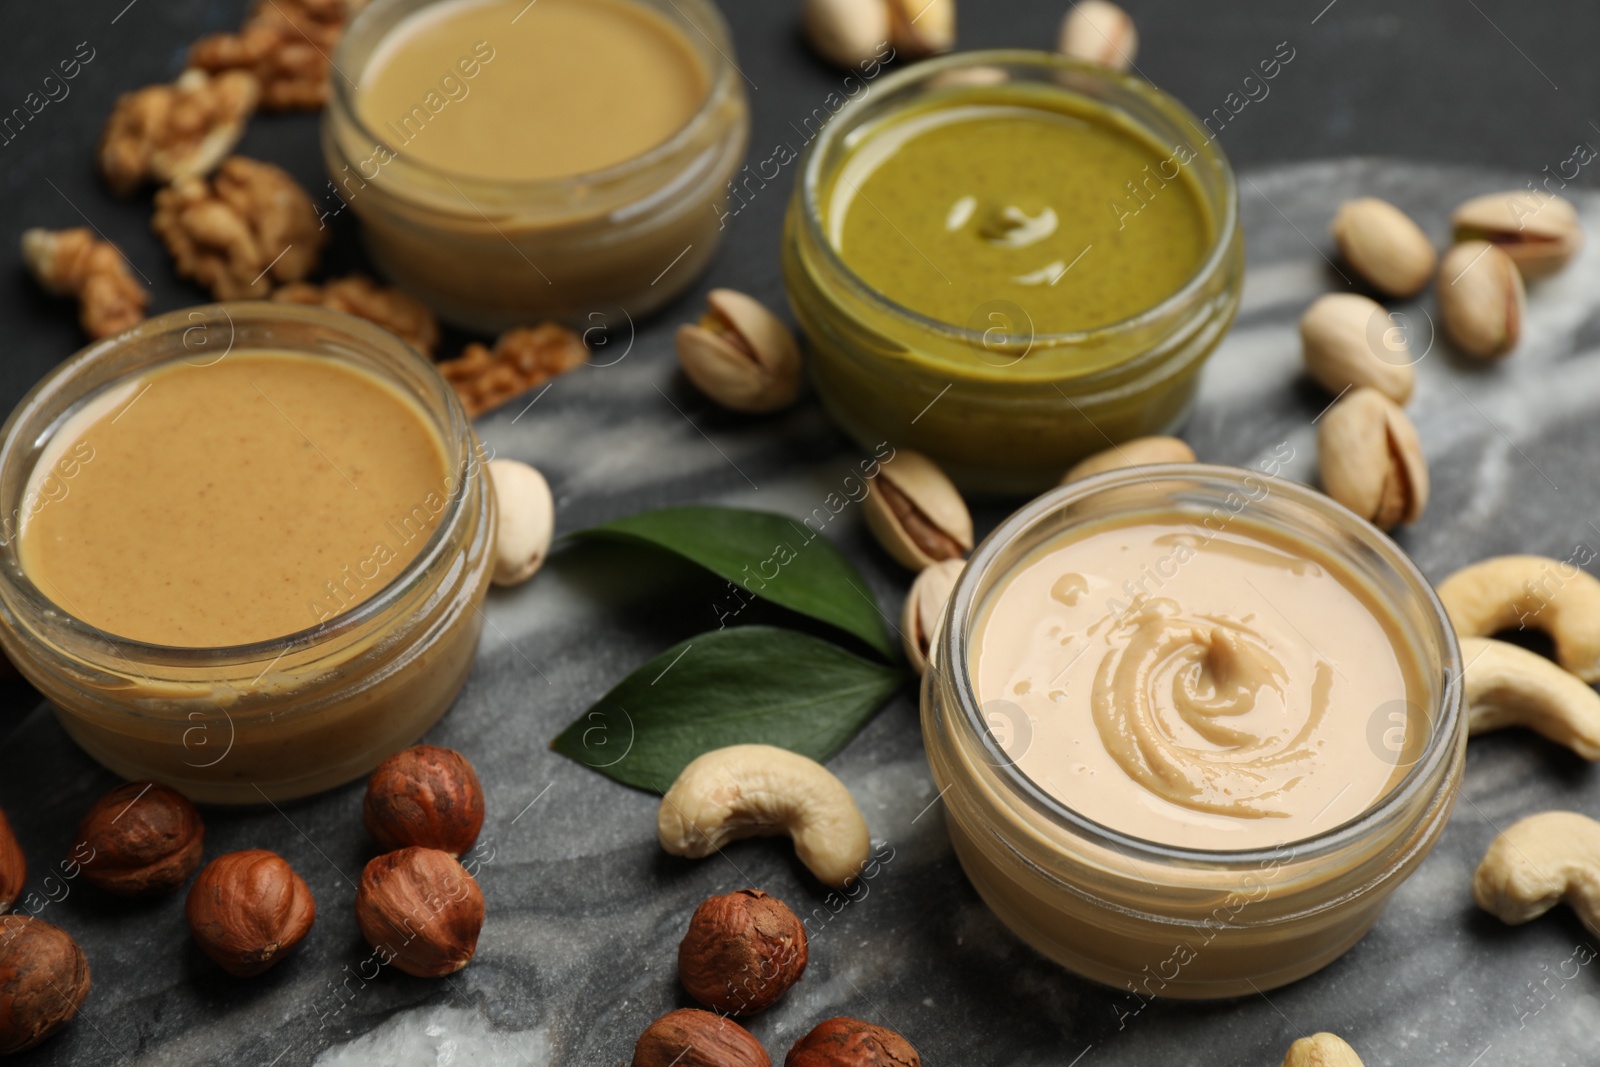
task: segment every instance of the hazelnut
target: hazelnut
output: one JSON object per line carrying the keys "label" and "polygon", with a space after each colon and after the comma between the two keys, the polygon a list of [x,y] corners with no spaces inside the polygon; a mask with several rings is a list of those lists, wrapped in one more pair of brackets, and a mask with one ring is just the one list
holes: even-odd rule
{"label": "hazelnut", "polygon": [[5,913],[21,894],[26,881],[26,861],[25,856],[4,814],[0,810],[0,914]]}
{"label": "hazelnut", "polygon": [[268,850],[248,850],[222,855],[206,866],[190,889],[186,906],[187,920],[197,945],[229,974],[245,978],[262,973],[293,952],[312,927],[315,917],[315,902],[304,880],[278,855]]}
{"label": "hazelnut", "polygon": [[442,977],[463,969],[473,957],[485,915],[485,903],[478,884],[451,854],[437,849],[409,847],[374,858],[364,868],[356,902],[356,918],[366,940],[401,971],[419,977]]}
{"label": "hazelnut", "polygon": [[421,744],[395,754],[379,765],[369,779],[364,804],[365,828],[382,850],[391,851],[411,847],[436,849],[457,857],[470,850],[482,827],[485,807],[483,790],[472,766],[459,752]]}
{"label": "hazelnut", "polygon": [[147,782],[119,785],[96,802],[85,815],[77,831],[78,853],[87,852],[87,858],[77,860],[88,882],[108,892],[125,896],[151,896],[176,892],[201,863],[205,830],[199,812],[189,800],[170,788]]}
{"label": "hazelnut", "polygon": [[756,889],[748,889],[707,899],[697,908],[678,950],[679,976],[686,990],[698,1001],[713,1011],[735,1016],[754,1015],[772,1006],[803,976],[808,960],[807,938],[802,923],[784,903]]}
{"label": "hazelnut", "polygon": [[769,1056],[756,1038],[732,1020],[699,1009],[678,1009],[658,1018],[639,1036],[631,1063],[632,1067],[772,1067]]}
{"label": "hazelnut", "polygon": [[74,1017],[91,987],[90,971],[85,955],[70,935],[56,927],[30,917],[15,915],[0,919],[0,1056],[28,1051],[65,1027]]}
{"label": "hazelnut", "polygon": [[784,1061],[784,1067],[921,1067],[920,1057],[911,1044],[895,1031],[848,1017],[835,1017],[821,1023],[791,1048]]}

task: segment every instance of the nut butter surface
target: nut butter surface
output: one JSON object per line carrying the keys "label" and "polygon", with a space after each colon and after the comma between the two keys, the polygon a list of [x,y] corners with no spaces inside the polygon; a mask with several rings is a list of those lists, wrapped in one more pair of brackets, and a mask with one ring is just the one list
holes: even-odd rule
{"label": "nut butter surface", "polygon": [[21,563],[30,580],[67,612],[111,635],[152,644],[196,648],[252,644],[305,630],[368,600],[399,574],[426,544],[446,506],[449,490],[445,449],[420,408],[378,377],[327,358],[269,351],[237,351],[213,363],[170,362],[111,388],[68,418],[49,443],[30,480],[19,543]]}
{"label": "nut butter surface", "polygon": [[1173,516],[1156,515],[1072,532],[1027,556],[990,596],[975,627],[972,668],[978,700],[1001,745],[1023,773],[1063,804],[1100,824],[1147,841],[1203,849],[1269,848],[1323,833],[1363,813],[1401,780],[1426,743],[1426,719],[1417,707],[1418,670],[1393,621],[1354,575],[1321,551],[1240,520],[1219,531]]}
{"label": "nut butter surface", "polygon": [[404,20],[379,46],[357,92],[357,110],[371,132],[395,151],[448,172],[475,178],[515,181],[555,179],[594,172],[633,159],[668,140],[688,123],[706,98],[709,78],[687,38],[664,17],[630,0],[450,0],[424,8]]}

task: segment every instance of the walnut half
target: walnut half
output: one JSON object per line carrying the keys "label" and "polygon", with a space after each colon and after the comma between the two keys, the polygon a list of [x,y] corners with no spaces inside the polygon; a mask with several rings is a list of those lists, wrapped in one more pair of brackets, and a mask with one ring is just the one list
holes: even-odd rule
{"label": "walnut half", "polygon": [[205,286],[219,300],[266,298],[275,284],[301,281],[315,266],[326,238],[310,198],[284,170],[270,164],[235,156],[224,161],[211,181],[191,175],[156,193],[153,228],[174,256],[178,273]]}
{"label": "walnut half", "polygon": [[148,182],[167,183],[176,179],[208,173],[234,148],[260,98],[260,82],[246,71],[228,71],[213,77],[204,71],[190,69],[171,84],[151,86],[120,96],[103,133],[98,154],[100,168],[109,188],[118,196],[129,196]]}
{"label": "walnut half", "polygon": [[352,275],[319,286],[303,282],[287,285],[271,295],[274,301],[323,306],[371,321],[388,330],[431,358],[439,338],[439,329],[433,313],[416,299],[397,289],[382,286],[366,276]]}
{"label": "walnut half", "polygon": [[499,406],[554,377],[587,362],[588,351],[581,337],[570,329],[548,322],[532,328],[515,328],[500,336],[492,350],[479,343],[470,343],[459,358],[439,363],[438,369],[457,391],[470,417],[474,417]]}
{"label": "walnut half", "polygon": [[135,278],[121,252],[111,243],[98,239],[90,229],[82,227],[59,231],[32,228],[23,234],[21,244],[25,262],[40,285],[53,295],[77,297],[80,305],[80,323],[91,338],[100,339],[133,326],[142,320],[150,296],[139,280]]}
{"label": "walnut half", "polygon": [[330,57],[341,36],[348,17],[361,5],[350,0],[260,0],[238,33],[220,33],[203,38],[192,45],[189,60],[192,65],[211,72],[238,70],[250,72],[261,81],[263,106],[272,110],[315,110],[325,105],[329,95]]}

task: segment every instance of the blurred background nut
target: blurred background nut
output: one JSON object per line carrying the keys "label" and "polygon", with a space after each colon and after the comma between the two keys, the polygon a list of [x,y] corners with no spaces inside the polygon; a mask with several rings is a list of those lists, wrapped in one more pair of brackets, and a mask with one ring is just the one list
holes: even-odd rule
{"label": "blurred background nut", "polygon": [[0,918],[0,1055],[16,1054],[35,1047],[70,1023],[86,998],[91,985],[90,970],[84,953],[68,933],[34,918],[17,915]]}
{"label": "blurred background nut", "polygon": [[143,319],[150,294],[133,273],[123,254],[113,244],[99,239],[88,227],[57,231],[34,228],[25,231],[21,240],[22,254],[32,276],[49,294],[78,299],[80,324],[89,338],[98,339],[129,329]]}
{"label": "blurred background nut", "polygon": [[715,289],[708,296],[708,308],[698,323],[680,326],[677,336],[677,350],[681,368],[693,384],[715,402],[734,411],[764,414],[788,406],[799,396],[802,362],[799,348],[791,332],[774,314],[753,298],[729,289]]}
{"label": "blurred background nut", "polygon": [[1334,1034],[1322,1032],[1295,1040],[1286,1054],[1282,1067],[1363,1067],[1362,1062],[1350,1045]]}
{"label": "blurred background nut", "polygon": [[1467,241],[1452,247],[1447,253],[1441,266],[1438,300],[1443,329],[1451,341],[1465,354],[1478,358],[1495,358],[1509,353],[1518,342],[1525,311],[1526,296],[1521,275],[1509,256],[1498,247],[1483,241]]}
{"label": "blurred background nut", "polygon": [[186,797],[167,787],[147,782],[134,782],[113,789],[94,804],[79,823],[72,860],[78,863],[87,881],[105,891],[122,896],[152,896],[176,892],[201,863],[205,829],[199,812]]}
{"label": "blurred background nut", "polygon": [[1332,223],[1332,233],[1344,260],[1362,279],[1385,295],[1402,298],[1418,294],[1432,275],[1438,258],[1435,249],[1421,228],[1397,207],[1383,200],[1371,197],[1347,201],[1341,206]]}
{"label": "blurred background nut", "polygon": [[630,1067],[772,1067],[770,1058],[757,1039],[732,1020],[699,1009],[678,1009],[657,1019],[642,1033],[636,1044]]}
{"label": "blurred background nut", "polygon": [[1086,458],[1068,470],[1059,484],[1064,485],[1109,471],[1162,463],[1195,463],[1197,459],[1192,447],[1179,438],[1167,436],[1149,436],[1125,441]]}
{"label": "blurred background nut", "polygon": [[1542,192],[1535,194],[1527,190],[1512,190],[1473,198],[1458,206],[1450,218],[1457,242],[1481,240],[1494,244],[1511,258],[1524,278],[1530,280],[1548,276],[1564,268],[1581,247],[1584,238],[1575,206],[1569,200]]}
{"label": "blurred background nut", "polygon": [[297,282],[284,286],[272,294],[273,301],[322,306],[368,320],[384,328],[431,358],[439,340],[439,329],[433,313],[416,299],[398,289],[382,286],[363,275],[351,275],[319,285]]}
{"label": "blurred background nut", "polygon": [[330,94],[330,57],[341,36],[347,18],[362,6],[365,0],[257,0],[239,32],[213,34],[195,42],[189,53],[190,64],[209,71],[248,70],[261,81],[263,106],[272,110],[314,110],[324,106]]}
{"label": "blurred background nut", "polygon": [[734,1016],[754,1015],[772,1006],[803,976],[809,958],[804,925],[783,902],[753,888],[706,899],[696,910],[678,950],[679,978],[690,995],[712,1011]]}
{"label": "blurred background nut", "polygon": [[932,460],[919,453],[901,449],[881,463],[879,472],[871,481],[872,490],[862,503],[867,524],[881,545],[896,561],[913,570],[920,570],[942,560],[961,558],[974,547],[972,518],[956,486]]}
{"label": "blurred background nut", "polygon": [[7,912],[21,894],[26,882],[26,857],[3,811],[0,811],[0,914]]}
{"label": "blurred background nut", "polygon": [[1413,523],[1424,513],[1429,493],[1428,472],[1416,428],[1397,405],[1375,389],[1359,387],[1334,404],[1322,418],[1319,430],[1319,460],[1323,487],[1329,496],[1380,528],[1388,530],[1401,523]]}
{"label": "blurred background nut", "polygon": [[391,851],[412,846],[439,849],[456,858],[470,849],[479,835],[485,816],[484,792],[473,767],[458,751],[429,745],[417,745],[390,756],[375,769],[369,779],[364,801],[364,821],[367,831],[382,850]]}
{"label": "blurred background nut", "polygon": [[266,971],[291,954],[308,934],[315,920],[315,903],[307,885],[282,857],[268,850],[247,850],[221,855],[206,866],[190,888],[185,913],[196,944],[228,974],[247,978]]}
{"label": "blurred background nut", "polygon": [[574,330],[546,321],[534,327],[520,327],[504,332],[494,343],[493,349],[476,342],[468,344],[459,357],[436,364],[440,373],[453,387],[470,417],[475,417],[502,405],[553,378],[576,368],[588,361],[589,351],[582,338]]}
{"label": "blurred background nut", "polygon": [[890,39],[897,51],[905,57],[914,59],[947,52],[953,49],[956,39],[956,13],[955,0],[888,0],[890,20]]}
{"label": "blurred background nut", "polygon": [[913,669],[920,675],[926,671],[948,601],[966,564],[965,559],[953,559],[938,562],[922,570],[913,582],[902,610],[901,629],[904,651]]}
{"label": "blurred background nut", "polygon": [[785,1058],[784,1067],[921,1067],[920,1056],[912,1045],[895,1031],[853,1018],[837,1017],[823,1022],[794,1044]]}
{"label": "blurred background nut", "polygon": [[1351,388],[1370,386],[1402,406],[1410,399],[1416,382],[1412,356],[1402,330],[1392,328],[1386,309],[1370,298],[1354,293],[1325,294],[1312,304],[1298,322],[1306,370],[1322,387],[1337,395]]}
{"label": "blurred background nut", "polygon": [[181,178],[208,174],[236,145],[260,98],[260,84],[254,75],[243,71],[228,71],[213,77],[201,70],[188,69],[171,85],[155,85],[120,95],[101,138],[97,160],[107,185],[116,196],[130,196],[146,183],[165,184]]}
{"label": "blurred background nut", "polygon": [[891,17],[887,0],[805,0],[803,11],[803,25],[810,44],[822,58],[843,68],[855,68],[874,59],[890,38]]}
{"label": "blurred background nut", "polygon": [[1138,34],[1131,16],[1119,6],[1106,0],[1081,0],[1072,6],[1063,19],[1060,30],[1058,50],[1063,54],[1115,70],[1126,71],[1133,65],[1138,49]]}
{"label": "blurred background nut", "polygon": [[356,901],[356,917],[362,933],[373,948],[382,950],[399,970],[417,977],[442,977],[463,969],[473,958],[485,916],[484,898],[475,880],[450,853],[435,849],[410,847],[376,857],[364,868]]}
{"label": "blurred background nut", "polygon": [[539,471],[527,464],[515,460],[497,459],[488,463],[488,471],[494,486],[498,509],[498,523],[496,531],[496,553],[492,581],[496,586],[514,586],[527,580],[541,568],[548,555],[553,536],[554,522],[554,501],[547,482]]}

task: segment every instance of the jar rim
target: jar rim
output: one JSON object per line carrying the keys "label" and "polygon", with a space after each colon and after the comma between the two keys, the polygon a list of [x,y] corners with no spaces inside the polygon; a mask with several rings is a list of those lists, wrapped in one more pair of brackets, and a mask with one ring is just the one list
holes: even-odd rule
{"label": "jar rim", "polygon": [[[1250,868],[1329,855],[1368,836],[1398,812],[1407,811],[1451,759],[1463,721],[1462,664],[1454,629],[1431,584],[1402,549],[1384,532],[1329,497],[1305,485],[1261,471],[1213,464],[1173,463],[1119,469],[1092,476],[1045,493],[1008,517],[975,548],[953,591],[939,638],[938,656],[928,670],[951,671],[960,724],[981,745],[1005,788],[1058,828],[1130,858],[1161,864],[1212,868]],[[1425,749],[1399,782],[1358,815],[1326,831],[1273,846],[1242,849],[1205,849],[1155,842],[1120,831],[1082,815],[1035,784],[999,746],[978,705],[971,673],[967,628],[953,622],[972,618],[977,588],[1002,551],[1059,509],[1104,491],[1137,484],[1181,481],[1236,493],[1247,477],[1271,478],[1273,495],[1282,495],[1356,534],[1364,547],[1374,552],[1420,594],[1428,619],[1444,637],[1442,655],[1445,681]]]}
{"label": "jar rim", "polygon": [[[822,165],[854,113],[866,107],[873,94],[868,93],[846,103],[807,148],[798,188],[801,222],[815,247],[854,295],[896,319],[926,331],[971,345],[996,344],[991,331],[980,331],[935,319],[893,300],[865,281],[847,264],[824,232],[820,202]],[[886,77],[877,87],[877,94],[894,92],[959,70],[1004,66],[1062,71],[1128,92],[1157,110],[1199,129],[1199,119],[1180,101],[1142,78],[1057,53],[1025,49],[992,49],[957,53],[921,61]],[[1207,254],[1184,284],[1155,305],[1126,318],[1087,330],[1041,334],[1004,334],[1005,343],[1027,342],[1031,346],[1077,346],[1100,338],[1132,333],[1191,304],[1212,278],[1226,269],[1234,235],[1240,224],[1236,177],[1226,155],[1213,139],[1196,149],[1196,156],[1205,158],[1218,174],[1223,211]],[[1065,95],[1080,95],[1060,83],[1055,87]],[[1116,104],[1102,101],[1107,108],[1124,113]],[[1140,128],[1145,124],[1128,115]]]}
{"label": "jar rim", "polygon": [[[693,23],[691,14],[682,16],[705,37],[717,57],[710,65],[706,94],[693,115],[667,139],[639,154],[602,169],[549,178],[521,179],[494,179],[458,172],[421,160],[401,149],[394,148],[372,130],[355,104],[361,78],[333,77],[329,113],[349,123],[362,137],[383,146],[405,165],[454,185],[460,183],[474,189],[519,193],[530,196],[575,195],[592,186],[621,182],[648,170],[694,143],[704,130],[717,121],[722,104],[731,91],[735,78],[745,77],[731,57],[732,37],[726,21],[712,0],[669,0],[670,5],[681,13],[685,5],[711,29],[711,34]],[[335,49],[330,65],[342,75],[360,31],[415,0],[375,0],[357,12]],[[405,11],[377,38],[380,42],[414,11]],[[417,9],[452,0],[422,0]]]}
{"label": "jar rim", "polygon": [[[144,321],[120,333],[90,343],[45,375],[18,403],[0,429],[0,474],[19,461],[18,452],[44,441],[19,439],[27,418],[48,402],[68,398],[50,422],[45,440],[59,431],[64,418],[89,394],[72,389],[84,372],[137,342],[176,339],[180,347],[193,330],[228,327],[230,348],[241,320],[256,325],[289,322],[323,328],[367,350],[375,350],[425,373],[419,376],[448,416],[444,421],[425,405],[422,411],[438,435],[457,488],[446,496],[446,505],[422,549],[370,598],[317,624],[289,634],[243,644],[194,647],[155,644],[113,634],[87,622],[42,592],[21,565],[16,547],[21,531],[0,538],[0,589],[16,596],[35,617],[49,617],[72,638],[107,642],[121,659],[140,664],[188,669],[257,663],[297,646],[314,646],[361,629],[393,608],[436,565],[465,506],[467,481],[474,458],[472,425],[459,398],[429,360],[397,336],[367,320],[320,306],[262,301],[240,301],[178,309]],[[137,374],[181,358],[180,350],[129,373]]]}

